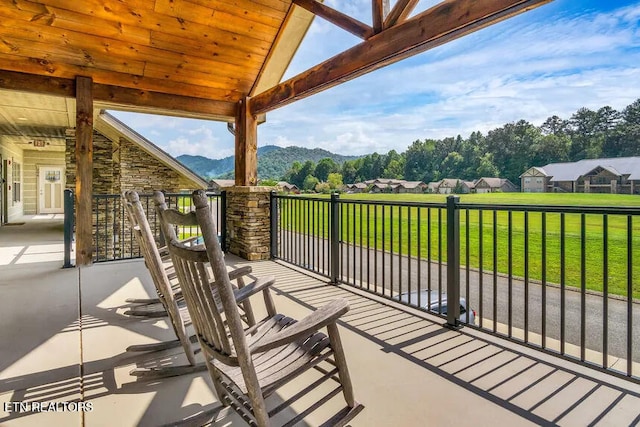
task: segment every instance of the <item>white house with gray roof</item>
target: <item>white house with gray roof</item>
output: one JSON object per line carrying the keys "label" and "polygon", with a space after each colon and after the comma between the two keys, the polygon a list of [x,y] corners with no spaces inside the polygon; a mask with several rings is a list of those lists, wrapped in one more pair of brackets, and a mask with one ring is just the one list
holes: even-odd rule
{"label": "white house with gray roof", "polygon": [[559,163],[553,163],[540,167],[534,167],[530,168],[520,175],[522,192],[566,192],[589,193],[634,194],[640,194],[640,157],[623,157],[621,158],[586,159],[575,162]]}

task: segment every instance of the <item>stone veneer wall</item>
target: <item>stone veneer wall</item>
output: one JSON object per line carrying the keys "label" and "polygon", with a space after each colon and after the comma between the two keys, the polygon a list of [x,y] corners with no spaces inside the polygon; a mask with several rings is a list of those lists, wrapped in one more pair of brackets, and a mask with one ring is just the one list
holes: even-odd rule
{"label": "stone veneer wall", "polygon": [[229,252],[251,261],[256,260],[265,260],[270,258],[270,193],[273,187],[250,186],[252,187],[233,187],[227,189],[227,245]]}
{"label": "stone veneer wall", "polygon": [[120,156],[120,174],[121,178],[120,191],[131,190],[135,190],[139,192],[151,192],[155,190],[163,190],[167,192],[176,192],[182,190],[194,190],[195,183],[189,180],[174,170],[146,152],[133,143],[121,137],[119,154]]}

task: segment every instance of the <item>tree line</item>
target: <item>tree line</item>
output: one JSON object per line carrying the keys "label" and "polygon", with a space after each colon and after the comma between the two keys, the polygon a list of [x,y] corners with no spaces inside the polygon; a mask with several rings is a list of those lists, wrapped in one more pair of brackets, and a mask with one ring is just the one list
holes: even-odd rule
{"label": "tree line", "polygon": [[[549,163],[570,162],[592,158],[640,156],[640,98],[620,111],[606,105],[596,110],[582,107],[567,119],[554,115],[546,119],[542,125],[536,126],[525,120],[508,123],[485,134],[473,131],[467,139],[460,136],[437,139],[416,140],[402,154],[392,150],[385,154],[374,153],[354,160],[348,160],[340,165],[331,159],[322,159],[317,164],[312,161],[303,163],[295,162],[283,178],[301,188],[311,190],[319,183],[328,182],[329,174],[338,174],[342,182],[351,183],[378,178],[392,178],[428,182],[449,178],[472,180],[482,177],[505,177],[518,185],[519,175],[532,166],[543,166]],[[334,175],[332,179],[334,183],[339,178]]]}

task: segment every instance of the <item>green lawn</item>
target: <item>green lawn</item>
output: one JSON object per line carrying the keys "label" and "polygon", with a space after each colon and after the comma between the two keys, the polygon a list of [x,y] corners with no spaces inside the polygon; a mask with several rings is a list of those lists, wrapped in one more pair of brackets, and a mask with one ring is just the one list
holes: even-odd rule
{"label": "green lawn", "polygon": [[[543,278],[542,254],[543,250],[542,213],[512,212],[509,226],[509,212],[482,211],[482,239],[480,235],[480,211],[470,208],[468,226],[466,220],[467,210],[461,210],[461,264],[466,265],[476,268],[481,264],[486,271],[494,271],[494,244],[496,249],[496,270],[502,273],[512,272],[513,276],[524,277],[526,268],[529,278],[539,280]],[[342,207],[342,240],[348,242],[390,251],[437,260],[440,256],[446,262],[446,211],[438,208],[361,205],[345,203]],[[626,216],[608,215],[607,231],[608,257],[604,257],[603,215],[585,215],[584,271],[585,284],[588,289],[603,290],[605,274],[609,292],[621,295],[627,295],[627,236],[628,220]],[[564,283],[570,286],[582,286],[582,273],[581,214],[564,214],[564,280],[562,280],[561,233],[561,213],[546,213],[546,251],[546,281],[553,283]],[[461,203],[589,206],[640,206],[640,197],[624,195],[498,193],[465,195],[460,196]],[[283,227],[328,237],[328,199],[320,197],[315,201],[283,201],[280,218]],[[342,200],[446,203],[446,195],[427,195],[356,194],[340,196]],[[632,254],[637,254],[640,249],[640,217],[632,219]],[[640,263],[632,263],[633,296],[640,297]],[[511,261],[509,257],[509,227],[511,228]],[[527,216],[528,232],[525,240],[525,216]],[[525,244],[529,247],[525,258]],[[467,233],[469,250],[467,255]],[[439,227],[439,214],[442,220]],[[608,264],[605,272],[605,260]]]}

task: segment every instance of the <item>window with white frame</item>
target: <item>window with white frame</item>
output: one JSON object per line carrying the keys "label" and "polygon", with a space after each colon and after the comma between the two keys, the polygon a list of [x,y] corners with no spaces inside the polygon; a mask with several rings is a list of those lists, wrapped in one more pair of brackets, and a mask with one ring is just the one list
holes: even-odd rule
{"label": "window with white frame", "polygon": [[14,204],[21,202],[21,166],[19,163],[13,162],[12,167],[12,193],[13,197],[12,199]]}

